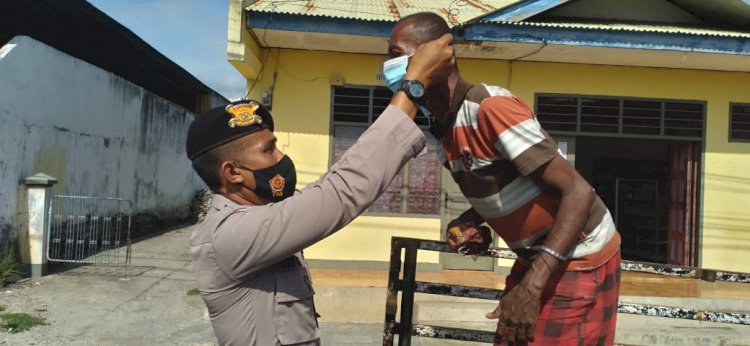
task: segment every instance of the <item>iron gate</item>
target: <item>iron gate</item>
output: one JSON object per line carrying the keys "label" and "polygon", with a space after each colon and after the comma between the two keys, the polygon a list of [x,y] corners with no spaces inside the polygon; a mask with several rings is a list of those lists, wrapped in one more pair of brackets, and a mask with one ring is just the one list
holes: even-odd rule
{"label": "iron gate", "polygon": [[[475,330],[414,323],[413,314],[416,293],[483,299],[497,301],[504,294],[502,290],[420,281],[416,281],[417,250],[454,253],[445,242],[401,237],[392,237],[386,301],[383,346],[393,346],[397,334],[398,346],[411,346],[411,336],[491,343],[494,338],[494,331]],[[750,314],[725,312],[642,304],[619,303],[617,312],[631,314],[734,324],[750,325]],[[726,272],[700,268],[622,260],[620,270],[651,273],[661,275],[700,279],[750,283],[750,273]],[[515,259],[516,255],[510,249],[498,248],[492,248],[478,256],[496,258]],[[400,306],[400,320],[395,319]]]}
{"label": "iron gate", "polygon": [[64,195],[53,195],[49,204],[48,220],[47,259],[51,262],[79,264],[114,265],[127,265],[130,261],[130,221],[133,208],[131,201],[119,198]]}

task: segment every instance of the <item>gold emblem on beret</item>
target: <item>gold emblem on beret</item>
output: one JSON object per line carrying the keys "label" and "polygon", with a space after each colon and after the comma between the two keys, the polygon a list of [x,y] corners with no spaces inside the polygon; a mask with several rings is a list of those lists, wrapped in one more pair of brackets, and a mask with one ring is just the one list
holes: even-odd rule
{"label": "gold emblem on beret", "polygon": [[226,106],[226,111],[232,114],[233,118],[229,120],[228,126],[232,128],[238,126],[243,127],[262,123],[261,117],[256,112],[260,106],[255,102],[249,102],[247,103],[240,103]]}

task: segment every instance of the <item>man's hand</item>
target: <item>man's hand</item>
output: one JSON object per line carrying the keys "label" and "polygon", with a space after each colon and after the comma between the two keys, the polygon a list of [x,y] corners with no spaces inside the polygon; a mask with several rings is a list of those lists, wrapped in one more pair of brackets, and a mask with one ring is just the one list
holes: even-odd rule
{"label": "man's hand", "polygon": [[534,332],[540,311],[541,301],[541,296],[543,288],[537,287],[529,281],[527,275],[518,285],[507,291],[503,295],[497,308],[485,316],[489,319],[498,319],[496,333],[494,343],[495,346],[502,345],[503,341],[507,341],[521,343],[528,341],[533,341]]}
{"label": "man's hand", "polygon": [[446,240],[449,246],[453,251],[457,251],[463,255],[471,255],[478,254],[487,250],[492,242],[491,230],[485,226],[477,226],[472,222],[462,222],[459,220],[455,220],[448,224],[446,231]]}

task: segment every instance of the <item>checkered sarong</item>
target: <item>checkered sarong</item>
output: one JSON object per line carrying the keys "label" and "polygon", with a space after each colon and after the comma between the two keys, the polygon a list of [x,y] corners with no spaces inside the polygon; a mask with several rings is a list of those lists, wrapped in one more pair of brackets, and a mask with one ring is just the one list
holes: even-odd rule
{"label": "checkered sarong", "polygon": [[[616,313],[618,301],[620,281],[620,255],[619,251],[607,262],[598,268],[588,271],[567,271],[558,273],[551,277],[543,293],[541,310],[534,334],[534,340],[527,345],[613,345],[616,326]],[[529,268],[517,260],[506,280],[506,292],[515,287]]]}

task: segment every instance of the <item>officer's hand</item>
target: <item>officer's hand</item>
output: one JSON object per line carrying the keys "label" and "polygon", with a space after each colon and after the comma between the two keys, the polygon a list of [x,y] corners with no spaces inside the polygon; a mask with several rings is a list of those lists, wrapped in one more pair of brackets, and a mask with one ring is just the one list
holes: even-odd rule
{"label": "officer's hand", "polygon": [[492,238],[490,229],[485,226],[477,226],[471,222],[463,222],[455,220],[448,224],[446,232],[446,237],[447,243],[451,249],[465,255],[469,255],[478,254],[487,250],[491,244]]}
{"label": "officer's hand", "polygon": [[430,85],[447,78],[455,64],[455,57],[452,43],[453,39],[452,35],[448,33],[437,39],[420,45],[410,60],[407,69],[405,80],[419,80],[427,89]]}

